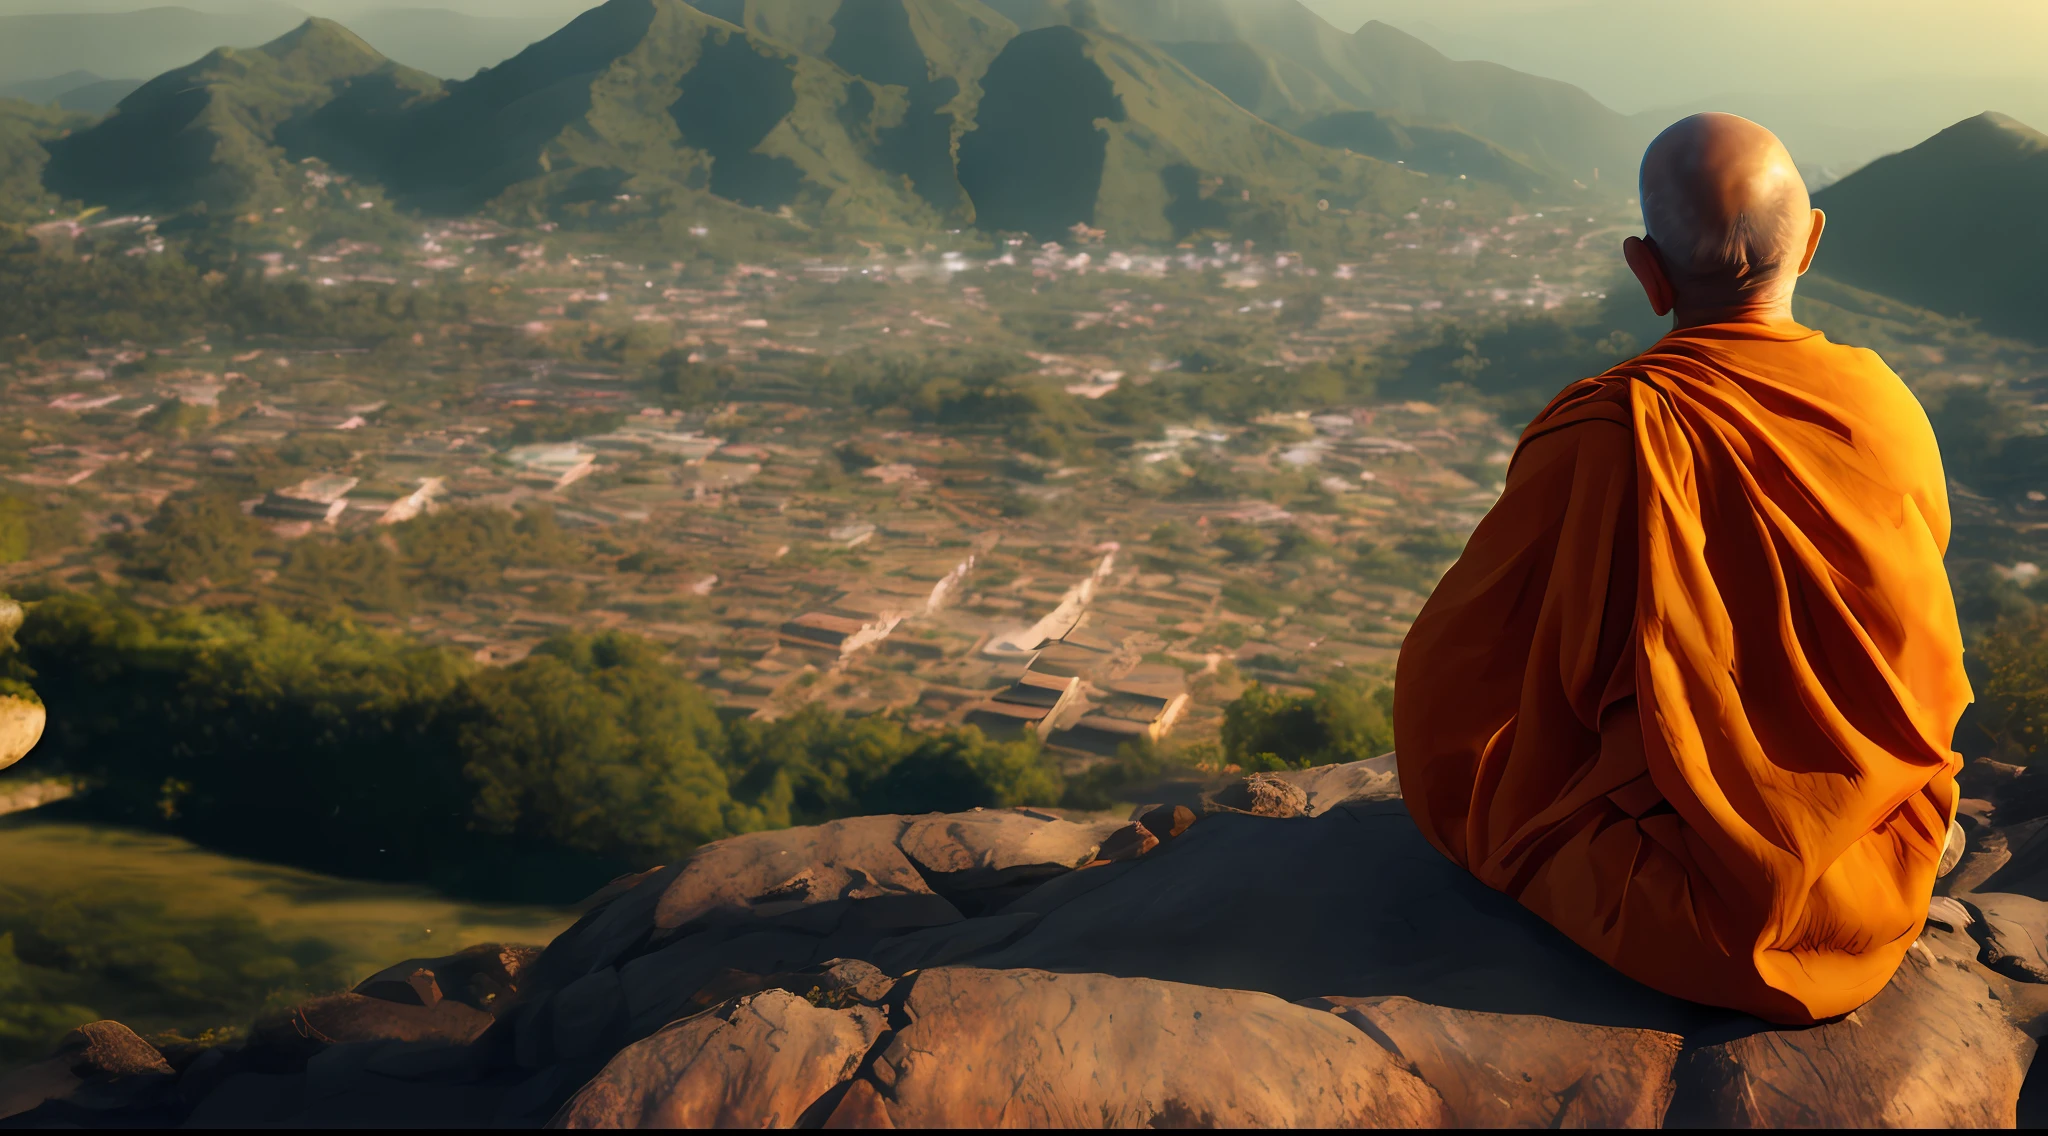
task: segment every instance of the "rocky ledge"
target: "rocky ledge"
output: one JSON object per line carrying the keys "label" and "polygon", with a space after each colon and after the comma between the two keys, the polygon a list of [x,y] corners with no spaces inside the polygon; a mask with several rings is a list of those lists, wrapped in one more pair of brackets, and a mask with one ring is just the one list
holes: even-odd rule
{"label": "rocky ledge", "polygon": [[486,947],[405,963],[260,1025],[235,1049],[160,1052],[114,1022],[76,1030],[59,1055],[0,1084],[0,1111],[12,1126],[799,1127],[1055,1126],[2010,1126],[2033,1106],[2027,1076],[2048,1002],[2048,778],[1982,761],[1967,771],[1963,855],[1943,880],[1928,930],[1882,995],[1853,1014],[1810,1029],[1788,1029],[1665,997],[1622,978],[1431,850],[1404,813],[1390,757],[1351,765],[1246,779],[1190,807],[1144,808],[1133,822],[1078,823],[1032,809],[861,818],[716,842],[677,865],[616,881],[547,949]]}

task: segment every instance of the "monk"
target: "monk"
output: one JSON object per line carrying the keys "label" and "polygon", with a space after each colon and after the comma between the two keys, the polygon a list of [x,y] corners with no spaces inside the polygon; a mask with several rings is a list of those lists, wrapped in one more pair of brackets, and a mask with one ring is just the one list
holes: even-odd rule
{"label": "monk", "polygon": [[1875,353],[1836,344],[1791,318],[1793,286],[1813,261],[1825,226],[1783,144],[1755,122],[1717,113],[1679,121],[1649,147],[1640,178],[1647,237],[1628,239],[1623,253],[1658,315],[1673,313],[1674,330],[1637,358],[1566,388],[1522,433],[1502,495],[1416,619],[1398,661],[1394,720],[1401,782],[1412,817],[1435,847],[1630,977],[1672,995],[1800,1025],[1849,1012],[1879,992],[1920,933],[1958,799],[1951,736],[1971,693],[1943,558],[1951,523],[1939,453],[1923,408]]}

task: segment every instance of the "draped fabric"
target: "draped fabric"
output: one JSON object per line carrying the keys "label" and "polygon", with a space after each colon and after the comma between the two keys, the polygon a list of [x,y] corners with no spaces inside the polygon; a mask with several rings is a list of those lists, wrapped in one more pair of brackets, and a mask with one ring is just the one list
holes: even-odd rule
{"label": "draped fabric", "polygon": [[1950,522],[1940,458],[1923,408],[1877,356],[1788,324],[1710,326],[1674,332],[1635,360],[1564,390],[1522,435],[1502,495],[1415,621],[1398,662],[1394,719],[1401,781],[1411,814],[1438,849],[1629,976],[1670,994],[1800,1024],[1851,1011],[1881,990],[1920,932],[1956,796],[1953,727],[1970,698],[1953,602],[1942,563]]}

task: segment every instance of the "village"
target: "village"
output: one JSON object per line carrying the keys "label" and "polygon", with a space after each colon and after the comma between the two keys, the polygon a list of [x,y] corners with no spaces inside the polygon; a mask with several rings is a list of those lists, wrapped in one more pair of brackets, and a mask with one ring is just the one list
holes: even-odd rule
{"label": "village", "polygon": [[[1135,741],[1202,744],[1248,682],[1295,694],[1344,669],[1385,678],[1425,593],[1501,489],[1515,431],[1477,399],[1370,398],[1316,409],[1202,413],[1086,435],[1066,452],[1002,421],[951,422],[896,406],[824,398],[817,383],[837,359],[882,359],[944,384],[947,360],[998,350],[1023,363],[1009,381],[1102,410],[1118,390],[1174,383],[1218,351],[1261,374],[1360,364],[1420,320],[1598,302],[1601,253],[1627,223],[1621,216],[1462,218],[1450,202],[1426,203],[1372,256],[1350,264],[1214,240],[1170,250],[1120,251],[1083,225],[1065,242],[1002,241],[975,251],[864,247],[858,257],[636,262],[605,246],[473,220],[433,226],[406,249],[350,239],[263,255],[264,274],[322,287],[461,285],[476,297],[468,316],[374,344],[195,335],[180,345],[96,344],[13,363],[0,416],[26,440],[6,476],[13,489],[78,517],[72,541],[0,568],[11,590],[121,586],[120,546],[177,494],[224,492],[269,534],[247,581],[196,580],[139,595],[204,606],[341,604],[354,619],[507,665],[563,630],[620,629],[655,641],[733,717],[779,718],[812,703],[843,714],[900,714],[920,728],[970,723],[997,737],[1030,733],[1081,763]],[[312,546],[395,548],[409,524],[471,510],[546,514],[572,552],[386,602],[309,585]],[[98,223],[136,255],[153,255],[147,218]]]}

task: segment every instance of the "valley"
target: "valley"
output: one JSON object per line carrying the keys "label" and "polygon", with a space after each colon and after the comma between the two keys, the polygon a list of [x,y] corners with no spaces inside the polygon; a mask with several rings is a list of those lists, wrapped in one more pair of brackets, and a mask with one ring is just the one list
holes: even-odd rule
{"label": "valley", "polygon": [[[28,1058],[88,1009],[196,1038],[454,937],[542,943],[595,887],[723,838],[861,815],[1021,807],[1086,820],[1185,799],[1229,778],[1369,759],[1391,750],[1392,666],[1420,605],[1500,493],[1521,427],[1563,386],[1640,352],[1664,331],[1619,263],[1646,126],[1564,83],[1447,56],[1385,23],[1344,34],[1293,3],[999,0],[613,0],[568,20],[504,16],[505,54],[482,70],[405,56],[392,33],[316,17],[91,95],[100,71],[0,98],[0,597],[0,693],[40,696],[50,730],[0,788],[59,782],[70,796],[0,823],[0,844],[31,879],[0,895],[0,982],[31,1009],[0,1021],[1,1054]],[[1990,114],[1857,171],[1817,196],[1832,225],[1796,312],[1835,339],[1876,349],[1919,396],[1943,445],[1956,523],[1948,569],[1988,705],[2030,698],[1976,661],[2048,602],[2048,337],[2038,311],[2040,133]],[[101,933],[142,953],[232,942],[236,966],[133,984],[73,948]],[[2017,727],[1972,710],[1957,747],[2013,756]],[[107,897],[63,926],[35,918],[61,890]]]}

